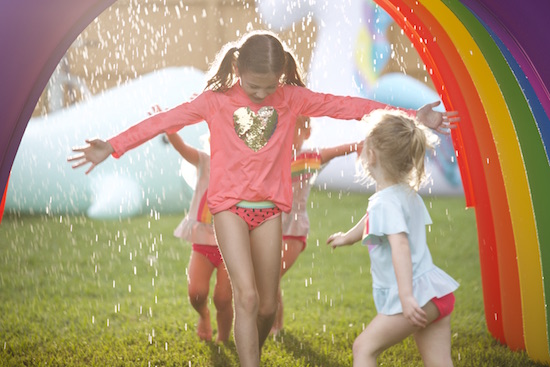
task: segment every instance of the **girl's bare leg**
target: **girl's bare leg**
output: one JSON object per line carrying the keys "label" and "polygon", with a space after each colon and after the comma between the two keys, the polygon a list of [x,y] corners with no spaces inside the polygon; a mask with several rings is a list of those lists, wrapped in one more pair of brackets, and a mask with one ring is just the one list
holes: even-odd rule
{"label": "girl's bare leg", "polygon": [[418,348],[423,360],[424,366],[427,367],[439,366],[444,367],[452,367],[453,365],[451,354],[451,328],[450,323],[451,315],[449,315],[429,325],[424,329],[419,330],[414,336]]}
{"label": "girl's bare leg", "polygon": [[232,289],[230,280],[225,266],[222,262],[217,269],[217,278],[213,296],[214,302],[217,312],[217,316],[218,334],[216,340],[218,342],[224,342],[228,341],[230,334],[233,321]]}
{"label": "girl's bare leg", "polygon": [[200,339],[210,341],[212,338],[212,331],[210,313],[207,300],[208,300],[210,280],[214,267],[210,261],[205,256],[198,252],[192,251],[188,268],[188,294],[190,302],[199,315],[199,318],[197,326],[197,333]]}
{"label": "girl's bare leg", "polygon": [[[302,251],[303,247],[303,243],[299,240],[290,238],[283,242],[282,252],[281,271],[281,279],[284,275],[293,265]],[[279,286],[278,293],[278,306],[276,315],[274,323],[270,333],[277,334],[283,327],[283,323],[284,309],[283,304],[282,293]]]}
{"label": "girl's bare leg", "polygon": [[[423,308],[427,314],[429,325],[424,329],[414,326],[401,314],[394,315],[390,316],[379,314],[371,321],[367,327],[355,340],[353,346],[353,367],[372,367],[377,366],[377,358],[383,351],[400,342],[409,336],[417,333],[420,331],[425,332],[433,326],[437,324],[431,324],[439,315],[439,310],[430,302]],[[424,353],[432,353],[434,350],[428,350],[429,346],[423,345]]]}
{"label": "girl's bare leg", "polygon": [[259,296],[258,322],[259,344],[260,349],[268,336],[274,321],[277,309],[277,294],[279,287],[280,278],[281,256],[282,231],[281,222],[281,216],[280,215],[264,222],[250,232],[252,261],[253,261],[255,273],[255,279]]}
{"label": "girl's bare leg", "polygon": [[251,252],[248,227],[244,220],[237,215],[229,211],[224,211],[214,215],[214,223],[218,244],[222,253],[227,270],[230,277],[233,290],[235,313],[234,336],[241,367],[258,367],[260,360],[257,319],[259,304],[259,298],[257,290]]}

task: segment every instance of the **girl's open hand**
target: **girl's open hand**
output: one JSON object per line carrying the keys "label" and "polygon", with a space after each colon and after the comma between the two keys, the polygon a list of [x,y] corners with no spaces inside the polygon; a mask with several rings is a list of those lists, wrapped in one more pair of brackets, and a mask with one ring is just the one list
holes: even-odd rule
{"label": "girl's open hand", "polygon": [[68,162],[75,162],[72,166],[73,168],[77,168],[87,164],[92,163],[86,173],[87,174],[93,170],[98,164],[102,162],[112,154],[114,150],[110,143],[100,139],[94,139],[92,140],[86,140],[87,146],[72,148],[73,152],[81,154],[74,155],[68,158]]}
{"label": "girl's open hand", "polygon": [[343,232],[339,232],[333,234],[329,236],[327,240],[327,244],[331,246],[333,248],[339,247],[340,246],[349,245],[348,241],[347,241],[344,233]]}
{"label": "girl's open hand", "polygon": [[427,104],[417,110],[417,120],[424,125],[440,133],[445,134],[449,134],[451,129],[456,128],[460,118],[457,111],[442,112],[434,111],[433,108],[437,107],[440,103],[439,101]]}

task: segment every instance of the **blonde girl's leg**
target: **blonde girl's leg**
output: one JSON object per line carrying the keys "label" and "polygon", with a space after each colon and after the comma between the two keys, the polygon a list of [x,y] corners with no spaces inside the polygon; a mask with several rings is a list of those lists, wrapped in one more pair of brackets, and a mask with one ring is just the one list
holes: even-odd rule
{"label": "blonde girl's leg", "polygon": [[388,315],[378,314],[369,324],[365,330],[355,339],[353,346],[353,367],[370,367],[377,366],[377,358],[383,351],[400,342],[419,329],[411,325],[409,321],[401,314],[389,316]]}
{"label": "blonde girl's leg", "polygon": [[197,334],[201,340],[205,340],[210,341],[212,337],[212,331],[210,313],[208,306],[208,300],[210,280],[214,267],[210,261],[202,254],[192,250],[188,267],[188,295],[190,302],[194,309],[198,312],[199,316],[197,327]]}
{"label": "blonde girl's leg", "polygon": [[258,367],[260,362],[257,318],[259,302],[250,248],[250,241],[248,227],[244,220],[237,215],[229,211],[224,211],[214,215],[214,223],[218,244],[223,257],[232,284],[235,310],[234,336],[241,367]]}
{"label": "blonde girl's leg", "polygon": [[217,342],[224,342],[228,341],[230,334],[233,321],[233,315],[232,292],[231,283],[224,262],[217,267],[216,282],[213,299],[217,312],[218,335],[216,339]]}
{"label": "blonde girl's leg", "polygon": [[269,334],[274,320],[277,308],[277,294],[279,286],[280,277],[281,257],[282,230],[281,223],[281,216],[278,215],[265,221],[260,225],[251,231],[251,250],[255,273],[255,279],[259,295],[258,325],[259,341],[259,348],[262,346]]}
{"label": "blonde girl's leg", "polygon": [[424,367],[452,367],[453,365],[451,354],[451,328],[450,323],[451,315],[448,315],[437,321],[433,322],[440,314],[433,302],[430,302],[422,308],[425,310],[431,323],[426,328],[418,330],[414,335],[415,341],[424,363]]}

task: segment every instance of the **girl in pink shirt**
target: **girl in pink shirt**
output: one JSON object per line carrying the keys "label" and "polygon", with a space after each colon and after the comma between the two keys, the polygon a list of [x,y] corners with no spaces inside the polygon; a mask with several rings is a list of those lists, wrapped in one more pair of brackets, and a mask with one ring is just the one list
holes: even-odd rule
{"label": "girl in pink shirt", "polygon": [[[188,125],[204,121],[208,123],[211,140],[211,174],[208,192],[208,205],[214,217],[214,226],[217,240],[232,283],[235,311],[234,337],[241,366],[259,366],[261,348],[270,332],[277,308],[277,295],[281,262],[281,213],[290,211],[292,203],[291,174],[291,149],[296,117],[302,115],[314,117],[327,116],[339,119],[360,119],[372,110],[389,107],[384,104],[362,98],[344,97],[312,92],[305,87],[294,57],[274,34],[265,31],[248,33],[239,43],[229,43],[219,54],[217,71],[208,81],[205,91],[194,99],[169,110],[152,116],[107,141],[98,139],[86,141],[88,146],[73,149],[78,155],[69,158],[75,168],[91,163],[87,173],[110,155],[117,157],[161,133],[173,133]],[[442,113],[431,110],[440,103],[436,102],[410,112],[430,128],[444,131],[457,121],[456,113]]]}

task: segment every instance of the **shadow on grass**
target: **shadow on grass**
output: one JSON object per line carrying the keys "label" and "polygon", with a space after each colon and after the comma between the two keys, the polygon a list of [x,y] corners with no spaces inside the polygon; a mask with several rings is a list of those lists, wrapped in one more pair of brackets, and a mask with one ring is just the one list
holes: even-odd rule
{"label": "shadow on grass", "polygon": [[210,350],[210,362],[212,367],[219,367],[238,366],[238,357],[235,344],[233,342],[229,342],[225,344],[221,344],[213,342],[208,342],[208,346]]}
{"label": "shadow on grass", "polygon": [[337,355],[331,355],[330,349],[317,345],[318,346],[313,345],[306,339],[294,335],[290,332],[283,330],[280,335],[276,337],[277,341],[288,353],[293,355],[296,360],[302,360],[307,363],[304,365],[319,366],[342,366],[342,360],[337,358]]}

